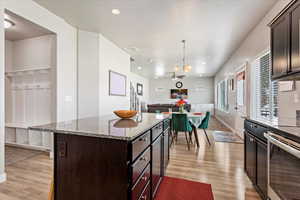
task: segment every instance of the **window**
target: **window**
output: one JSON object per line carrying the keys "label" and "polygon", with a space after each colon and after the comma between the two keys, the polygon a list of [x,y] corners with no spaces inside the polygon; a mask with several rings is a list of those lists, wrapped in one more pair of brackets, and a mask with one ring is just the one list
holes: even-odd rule
{"label": "window", "polygon": [[217,90],[218,94],[218,109],[224,111],[228,111],[228,95],[227,86],[227,82],[228,81],[224,80],[220,82],[219,81]]}
{"label": "window", "polygon": [[255,74],[253,75],[254,79],[254,86],[255,84],[254,91],[254,112],[255,118],[276,122],[278,119],[278,98],[277,100],[278,92],[278,81],[271,81],[271,72],[270,53],[268,52],[262,56],[257,59],[254,63],[254,69]]}

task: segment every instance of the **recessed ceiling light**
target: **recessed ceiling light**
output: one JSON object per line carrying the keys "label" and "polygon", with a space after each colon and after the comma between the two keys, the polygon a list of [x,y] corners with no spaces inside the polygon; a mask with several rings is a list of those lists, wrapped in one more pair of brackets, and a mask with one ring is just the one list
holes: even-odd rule
{"label": "recessed ceiling light", "polygon": [[7,19],[4,19],[4,28],[7,29],[15,25],[15,23]]}
{"label": "recessed ceiling light", "polygon": [[140,66],[137,67],[138,70],[142,70],[142,67]]}
{"label": "recessed ceiling light", "polygon": [[205,63],[207,62],[202,62],[203,65],[207,64]]}
{"label": "recessed ceiling light", "polygon": [[120,13],[120,10],[118,9],[112,9],[112,14],[117,15],[121,14]]}

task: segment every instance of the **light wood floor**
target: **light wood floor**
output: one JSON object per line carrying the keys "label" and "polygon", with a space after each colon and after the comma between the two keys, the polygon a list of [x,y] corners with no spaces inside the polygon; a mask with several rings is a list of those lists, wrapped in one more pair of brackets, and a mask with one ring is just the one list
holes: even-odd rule
{"label": "light wood floor", "polygon": [[[188,152],[185,141],[184,134],[179,134],[178,141],[171,149],[171,156],[170,165],[168,166],[167,175],[180,178],[212,184],[215,200],[256,200],[260,199],[244,172],[243,165],[243,144],[223,143],[214,143],[211,134],[212,131],[208,131],[210,139],[213,143],[212,147],[207,145],[202,131],[198,130],[201,148],[197,149],[194,147]],[[6,171],[9,179],[4,183],[0,184],[0,200],[47,200],[52,174],[52,162],[46,154],[40,154],[33,157],[10,164],[6,166]],[[214,119],[210,123],[210,129],[229,131]],[[18,149],[14,152],[18,154]]]}

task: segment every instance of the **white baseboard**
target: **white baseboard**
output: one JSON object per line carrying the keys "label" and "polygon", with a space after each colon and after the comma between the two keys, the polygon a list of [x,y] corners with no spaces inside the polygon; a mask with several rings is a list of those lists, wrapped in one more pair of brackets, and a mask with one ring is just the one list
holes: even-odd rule
{"label": "white baseboard", "polygon": [[216,115],[215,114],[215,118],[229,129],[234,133],[237,133],[237,131],[224,121],[221,119]]}
{"label": "white baseboard", "polygon": [[233,128],[228,124],[224,121],[218,117],[217,116],[216,114],[215,117],[218,121],[224,125],[229,129],[232,131],[230,132],[232,132],[238,136],[243,139],[242,135],[239,133],[241,132]]}
{"label": "white baseboard", "polygon": [[2,173],[4,174],[0,174],[0,183],[1,183],[6,181],[6,173]]}

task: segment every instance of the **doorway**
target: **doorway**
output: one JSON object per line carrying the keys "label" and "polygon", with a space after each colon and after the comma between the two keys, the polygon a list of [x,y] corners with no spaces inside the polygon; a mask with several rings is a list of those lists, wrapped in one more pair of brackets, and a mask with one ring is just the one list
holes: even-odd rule
{"label": "doorway", "polygon": [[5,32],[5,150],[5,165],[11,165],[36,155],[43,153],[52,153],[53,134],[46,132],[41,132],[29,130],[29,127],[50,123],[56,121],[56,41],[56,34],[8,10],[5,10],[4,18]]}

